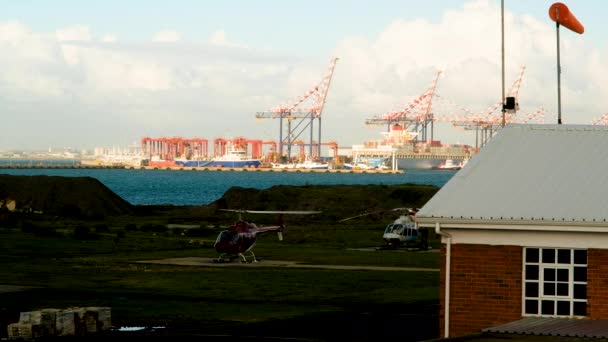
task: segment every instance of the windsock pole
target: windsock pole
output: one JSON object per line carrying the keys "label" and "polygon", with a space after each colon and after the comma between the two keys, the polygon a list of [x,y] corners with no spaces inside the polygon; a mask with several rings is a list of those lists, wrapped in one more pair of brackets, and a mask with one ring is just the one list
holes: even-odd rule
{"label": "windsock pole", "polygon": [[584,27],[570,11],[565,4],[559,2],[552,4],[549,10],[550,19],[556,22],[557,52],[557,77],[558,99],[558,124],[562,125],[561,112],[561,76],[560,53],[560,24],[573,31],[580,34],[584,33]]}
{"label": "windsock pole", "polygon": [[[560,26],[559,21],[556,21],[557,53],[557,90],[558,112],[558,117],[557,121],[558,125],[562,125],[561,112],[561,75],[560,52],[560,32],[559,28]],[[556,8],[556,17],[559,18],[559,10],[560,9]]]}

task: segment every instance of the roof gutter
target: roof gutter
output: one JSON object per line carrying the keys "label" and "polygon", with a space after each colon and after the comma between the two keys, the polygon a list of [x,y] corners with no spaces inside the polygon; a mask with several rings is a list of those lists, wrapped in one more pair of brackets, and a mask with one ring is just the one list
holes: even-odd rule
{"label": "roof gutter", "polygon": [[442,228],[458,228],[481,229],[521,230],[556,231],[571,231],[575,229],[576,232],[608,233],[608,222],[599,221],[576,221],[532,220],[528,219],[516,220],[482,219],[470,219],[464,218],[460,219],[436,217],[416,217],[416,223],[422,227],[434,227],[436,223],[441,223]]}
{"label": "roof gutter", "polygon": [[445,284],[444,319],[444,338],[449,338],[450,304],[450,285],[451,263],[451,246],[452,236],[448,233],[441,230],[441,224],[438,222],[436,222],[435,227],[435,233],[445,238],[446,238],[446,253]]}

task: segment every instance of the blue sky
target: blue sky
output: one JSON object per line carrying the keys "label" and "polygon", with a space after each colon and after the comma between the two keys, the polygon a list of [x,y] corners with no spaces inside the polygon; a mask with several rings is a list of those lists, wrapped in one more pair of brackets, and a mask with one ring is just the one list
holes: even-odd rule
{"label": "blue sky", "polygon": [[[279,104],[304,92],[321,79],[332,56],[340,57],[328,99],[324,135],[346,146],[378,137],[377,130],[363,127],[364,118],[404,105],[420,94],[432,79],[437,68],[445,70],[437,90],[452,103],[476,111],[489,107],[499,95],[499,0],[465,0],[290,1],[268,0],[246,1],[137,1],[15,0],[3,2],[0,13],[0,47],[6,53],[0,60],[9,72],[0,78],[0,98],[11,121],[0,129],[0,149],[124,145],[147,135],[203,136],[211,139],[220,135],[242,135],[254,138],[271,138],[279,133],[273,124],[256,124],[253,114]],[[537,0],[506,0],[507,85],[512,83],[521,65],[527,66],[521,90],[520,106],[531,112],[541,105],[547,110],[547,122],[552,122],[551,113],[555,113],[554,27],[546,12],[553,1]],[[563,31],[564,107],[577,114],[564,122],[589,123],[608,110],[608,103],[599,98],[608,72],[606,45],[607,24],[601,20],[608,4],[601,0],[574,0],[565,2],[585,26],[585,35]],[[445,142],[472,143],[471,132],[454,132],[445,126]],[[99,129],[88,132],[92,124]]]}

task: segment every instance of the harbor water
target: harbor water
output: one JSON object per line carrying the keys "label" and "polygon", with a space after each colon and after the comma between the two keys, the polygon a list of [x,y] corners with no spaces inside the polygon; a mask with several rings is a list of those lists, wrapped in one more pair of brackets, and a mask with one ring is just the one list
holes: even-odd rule
{"label": "harbor water", "polygon": [[224,171],[220,172],[183,170],[138,170],[116,169],[54,169],[30,168],[16,169],[4,168],[0,168],[0,174],[21,175],[38,175],[76,177],[92,177],[97,179],[122,198],[134,205],[206,205],[220,198],[231,187],[237,186],[247,188],[265,189],[277,185],[361,185],[370,184],[387,185],[408,184],[431,185],[441,187],[454,175],[456,171],[436,171],[414,170],[399,174],[331,173],[265,172],[236,172]]}

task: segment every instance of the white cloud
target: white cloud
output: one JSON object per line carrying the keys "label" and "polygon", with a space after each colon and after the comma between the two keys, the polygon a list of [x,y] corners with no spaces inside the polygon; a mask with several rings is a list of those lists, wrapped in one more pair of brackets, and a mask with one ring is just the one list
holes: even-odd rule
{"label": "white cloud", "polygon": [[224,30],[218,30],[213,33],[209,39],[209,43],[216,45],[226,45],[227,41],[226,36],[226,34]]}
{"label": "white cloud", "polygon": [[181,35],[179,32],[171,30],[166,30],[158,32],[154,35],[153,40],[153,41],[160,42],[177,42],[181,40]]}
{"label": "white cloud", "polygon": [[57,30],[56,33],[57,40],[62,41],[90,41],[92,38],[90,30],[87,26],[79,25],[80,26],[75,26],[61,29]]}
{"label": "white cloud", "polygon": [[111,34],[107,34],[103,36],[102,39],[103,42],[112,43],[117,42],[117,37],[115,35]]}

